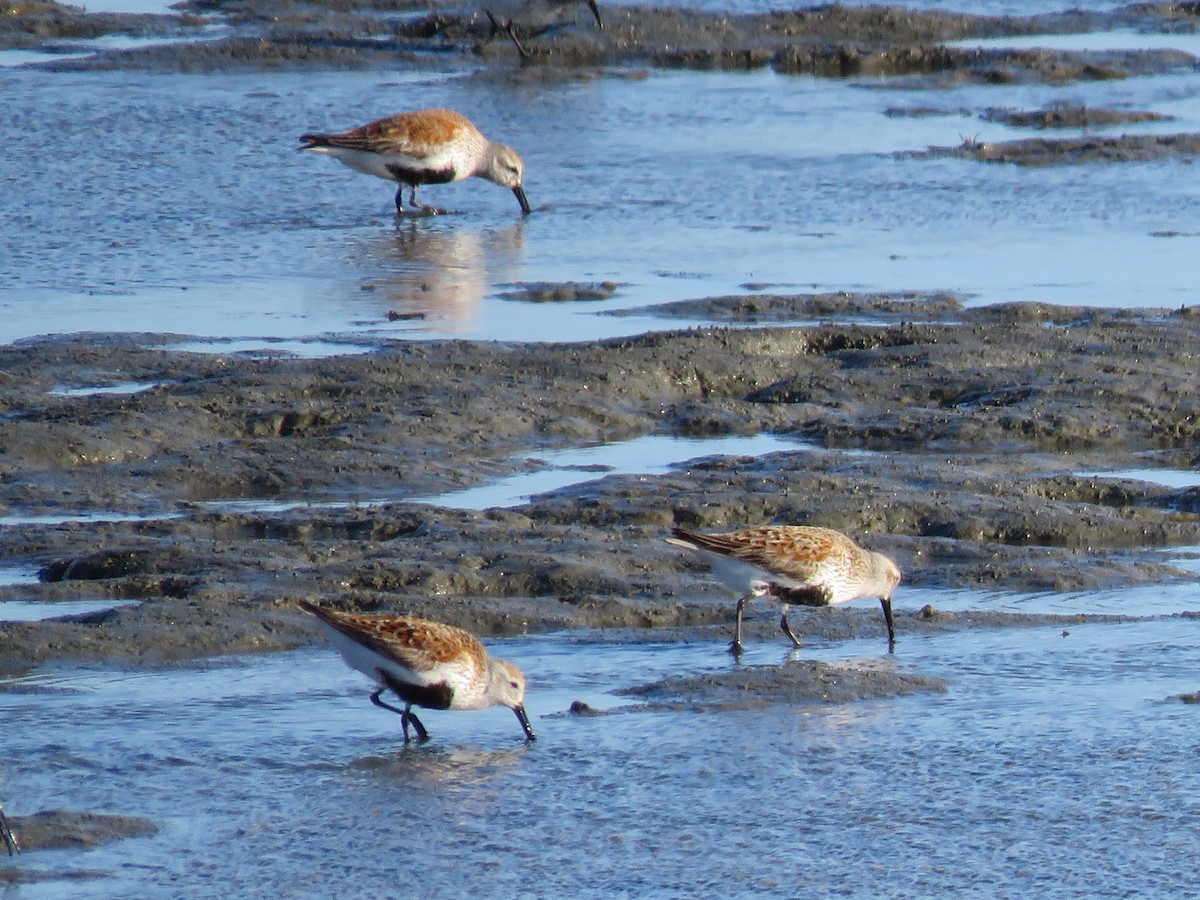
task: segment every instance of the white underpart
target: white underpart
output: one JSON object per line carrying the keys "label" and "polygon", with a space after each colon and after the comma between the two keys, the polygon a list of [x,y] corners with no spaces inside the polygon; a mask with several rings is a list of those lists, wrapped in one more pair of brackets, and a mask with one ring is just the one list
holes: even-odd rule
{"label": "white underpart", "polygon": [[695,545],[678,539],[668,539],[669,542],[693,551],[701,559],[709,565],[713,573],[723,584],[740,597],[748,594],[754,597],[761,597],[768,593],[772,584],[795,588],[807,587],[808,583],[770,572],[763,568]]}
{"label": "white underpart", "polygon": [[387,687],[380,674],[381,669],[399,682],[421,686],[447,682],[454,688],[453,709],[478,709],[479,687],[471,682],[469,668],[460,664],[445,663],[423,672],[415,671],[353,640],[328,624],[321,622],[335,648],[350,667],[364,674],[380,687]]}
{"label": "white underpart", "polygon": [[406,170],[421,171],[442,171],[453,166],[456,176],[455,180],[461,180],[460,170],[452,153],[444,153],[418,159],[401,154],[387,154],[336,147],[312,147],[311,151],[331,155],[345,165],[359,172],[379,177],[393,182],[398,180],[388,166],[399,166]]}

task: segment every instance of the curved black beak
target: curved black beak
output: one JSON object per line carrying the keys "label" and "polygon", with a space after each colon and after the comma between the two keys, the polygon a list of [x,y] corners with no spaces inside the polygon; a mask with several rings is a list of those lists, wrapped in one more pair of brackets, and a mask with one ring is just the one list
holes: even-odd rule
{"label": "curved black beak", "polygon": [[532,210],[521,185],[518,185],[512,189],[520,204],[523,216],[531,213]]}
{"label": "curved black beak", "polygon": [[513,709],[525,733],[527,740],[532,742],[536,740],[536,736],[531,725],[523,706],[516,706]]}
{"label": "curved black beak", "polygon": [[894,649],[895,639],[894,623],[892,606],[890,597],[884,598],[880,598],[888,633],[889,648],[889,652]]}
{"label": "curved black beak", "polygon": [[586,0],[587,5],[593,14],[599,30],[603,30],[603,25],[596,0]]}

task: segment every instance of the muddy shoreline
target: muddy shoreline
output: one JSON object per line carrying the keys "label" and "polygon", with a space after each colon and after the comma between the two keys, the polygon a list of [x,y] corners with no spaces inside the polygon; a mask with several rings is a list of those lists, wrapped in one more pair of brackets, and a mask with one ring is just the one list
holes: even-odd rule
{"label": "muddy shoreline", "polygon": [[[723,660],[734,604],[693,559],[663,542],[673,525],[714,530],[765,522],[830,525],[897,559],[906,576],[896,598],[897,652],[888,658],[877,605],[792,612],[793,626],[815,641],[879,640],[880,658],[832,664],[799,659],[629,687],[630,704],[600,713],[582,704],[548,716],[749,709],[775,704],[844,703],[947,690],[944,680],[904,669],[904,642],[915,634],[1038,627],[1126,621],[1122,616],[949,612],[905,600],[906,589],[1068,593],[1194,581],[1200,546],[1200,491],[1088,474],[1102,469],[1200,467],[1200,426],[1195,407],[1200,307],[1151,310],[1064,308],[1032,303],[974,307],[956,293],[782,294],[749,284],[745,292],[628,311],[678,321],[675,331],[584,343],[384,342],[368,354],[324,358],[181,352],[174,334],[87,334],[45,337],[0,347],[0,603],[98,601],[99,611],[0,625],[0,678],[23,675],[45,664],[105,663],[130,669],[170,666],[224,654],[274,653],[324,641],[298,599],[426,616],[493,637],[571,629],[577,643],[703,641]],[[937,90],[959,83],[1060,85],[1193,71],[1200,61],[1179,51],[982,50],[953,44],[964,39],[1112,30],[1194,31],[1200,23],[1194,4],[1137,4],[1103,12],[1011,18],[836,5],[754,16],[605,5],[603,33],[583,22],[526,37],[530,58],[491,36],[480,14],[437,3],[190,0],[167,15],[99,14],[36,0],[9,5],[0,19],[0,48],[53,53],[44,70],[190,72],[359,68],[453,70],[496,83],[643,76],[648,69],[755,70],[830,78],[889,78],[934,99],[888,115],[974,118],[1038,131],[1031,139],[989,143],[976,137],[913,155],[1021,165],[1089,164],[1200,157],[1198,134],[1045,136],[1047,128],[1110,128],[1170,118],[1150,110],[1059,102],[1038,108],[938,109]],[[466,511],[419,500],[541,467],[537,454],[646,436],[715,437],[764,433],[795,437],[797,449],[758,457],[698,459],[663,476],[612,475],[506,508]],[[12,819],[26,851],[91,845],[155,832],[145,818],[46,811]],[[517,284],[503,296],[515,309],[614,297],[615,283]],[[780,642],[775,612],[760,604],[746,618],[747,641]],[[78,43],[109,34],[149,39],[145,45],[72,57]],[[0,884],[58,877],[11,865],[0,869]],[[0,692],[55,690],[19,680],[0,683]]]}
{"label": "muddy shoreline", "polygon": [[[489,636],[574,628],[678,628],[722,640],[733,606],[701,568],[662,542],[672,525],[713,530],[761,521],[819,524],[840,528],[899,560],[910,586],[1022,591],[1098,589],[1195,578],[1170,562],[1193,557],[1200,539],[1200,492],[1082,474],[1112,467],[1196,467],[1200,427],[1193,406],[1200,318],[1193,310],[1097,310],[1023,304],[965,309],[950,295],[754,295],[677,303],[676,313],[727,319],[731,325],[577,344],[395,343],[368,354],[316,360],[177,352],[163,335],[91,335],[41,339],[0,348],[2,567],[39,574],[38,582],[0,585],[0,600],[136,599],[136,604],[56,621],[0,624],[0,671],[13,675],[45,661],[111,659],[142,666],[219,654],[284,650],[314,640],[317,630],[294,607],[299,598],[431,616]],[[543,496],[517,507],[472,512],[407,501],[537,467],[536,453],[646,435],[711,436],[760,432],[792,435],[807,442],[795,451],[754,458],[712,458],[658,477],[617,475]],[[879,612],[866,606],[846,611],[812,610],[799,627],[831,639],[874,634]],[[1012,617],[984,612],[942,617],[901,609],[898,631],[1021,624]],[[128,383],[157,385],[133,394],[61,394],[52,390]],[[751,636],[774,634],[765,614],[750,624]],[[229,510],[231,500],[296,507]]]}
{"label": "muddy shoreline", "polygon": [[989,82],[1107,80],[1186,69],[1197,63],[1189,54],[1167,51],[1078,52],[1043,50],[994,50],[952,46],[962,40],[1123,30],[1191,32],[1200,22],[1190,4],[1138,3],[1099,12],[1074,10],[1031,16],[994,16],[876,6],[818,5],[762,14],[739,14],[645,6],[612,6],[603,9],[604,29],[591,28],[587,10],[553,23],[513,20],[527,54],[522,58],[513,42],[497,33],[479,6],[404,2],[313,4],[282,0],[251,4],[240,0],[184,0],[164,15],[91,13],[78,6],[36,0],[10,4],[0,23],[0,48],[65,52],[65,41],[115,35],[173,40],[39,64],[57,70],[138,68],[166,71],[197,71],[238,68],[389,67],[443,68],[482,64],[500,77],[514,77],[514,64],[524,77],[560,77],[601,66],[745,70],[770,67],[782,73],[840,77],[873,76],[926,78],[931,88],[957,79]]}

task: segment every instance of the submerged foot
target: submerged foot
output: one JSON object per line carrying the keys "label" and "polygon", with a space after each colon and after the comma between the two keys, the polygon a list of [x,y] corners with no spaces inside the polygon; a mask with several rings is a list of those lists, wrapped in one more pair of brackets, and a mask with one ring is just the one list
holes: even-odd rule
{"label": "submerged foot", "polygon": [[800,648],[802,644],[799,638],[794,633],[790,627],[785,616],[781,618],[780,625],[782,631],[791,641],[794,648]]}
{"label": "submerged foot", "polygon": [[448,210],[441,208],[422,204],[414,207],[398,210],[399,215],[407,217],[428,217],[447,214]]}

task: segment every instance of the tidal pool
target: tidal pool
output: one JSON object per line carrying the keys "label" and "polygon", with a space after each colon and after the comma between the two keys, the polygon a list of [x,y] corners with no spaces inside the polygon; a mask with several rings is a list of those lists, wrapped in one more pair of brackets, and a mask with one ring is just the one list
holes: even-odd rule
{"label": "tidal pool", "polygon": [[[989,107],[1039,108],[1057,102],[1151,109],[1176,116],[1156,129],[1200,131],[1195,102],[1200,75],[1182,74],[1069,84],[963,85],[934,90],[900,79],[831,80],[773,74],[666,72],[549,81],[497,80],[471,72],[73,73],[15,69],[5,72],[0,136],[29,166],[0,173],[0,238],[9,251],[0,266],[0,342],[54,332],[121,331],[171,333],[199,338],[206,353],[241,348],[320,355],[347,352],[395,339],[584,340],[681,326],[651,315],[597,315],[675,300],[749,291],[956,291],[976,303],[1016,300],[1111,306],[1174,306],[1195,301],[1192,270],[1200,194],[1183,189],[1187,167],[1178,161],[1033,168],[919,156],[927,147],[1027,137],[1029,132],[978,118]],[[522,220],[508,194],[478,180],[428,189],[453,215],[396,222],[389,185],[295,148],[303,130],[343,128],[413,105],[455,107],[525,154],[532,215]],[[618,289],[609,300],[533,304],[503,297],[521,283],[612,282]]]}

